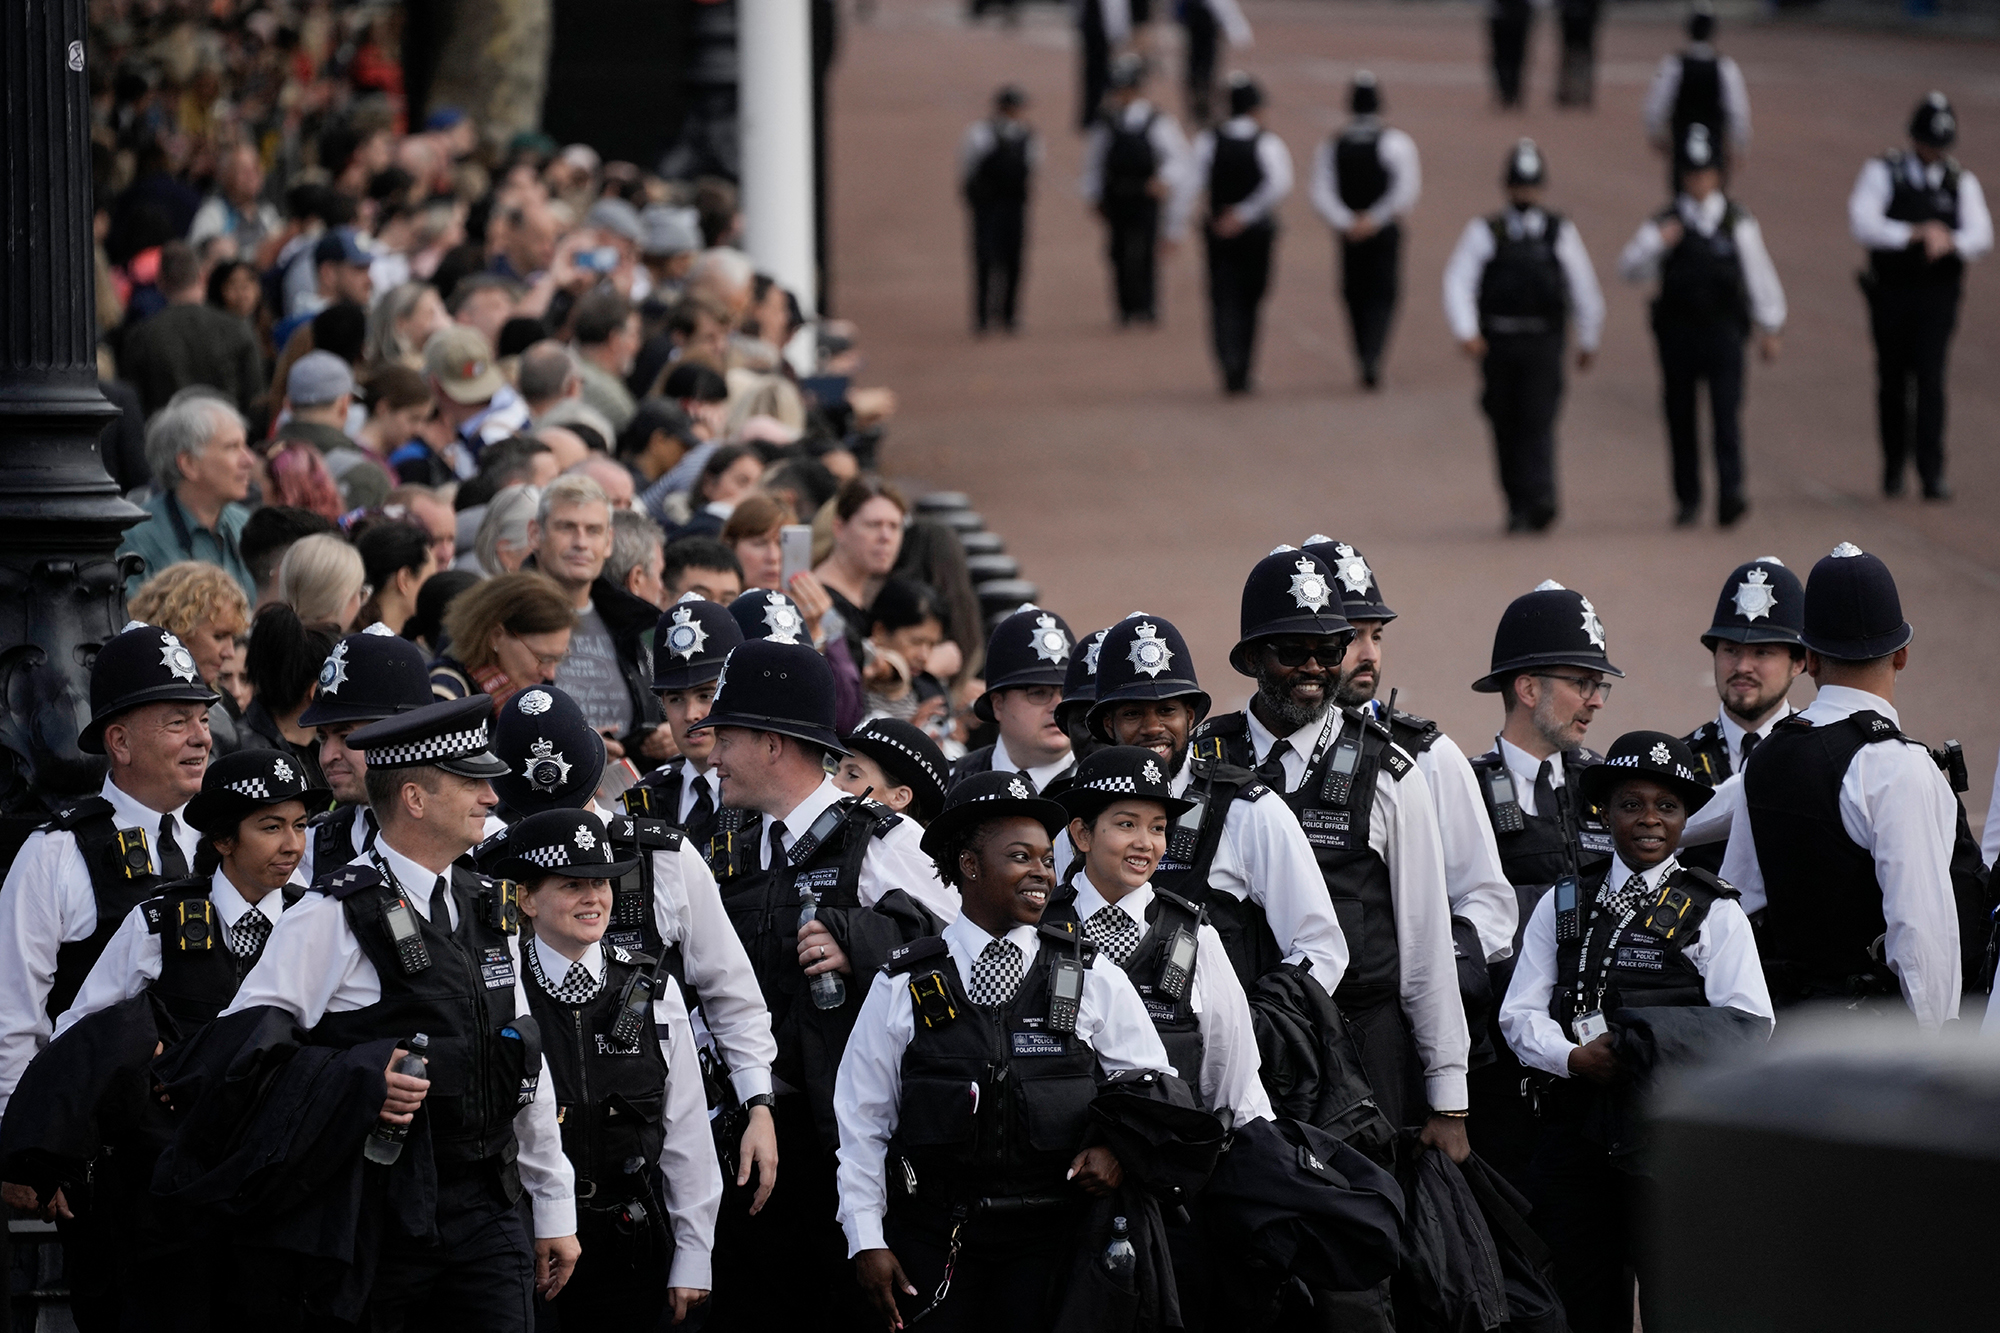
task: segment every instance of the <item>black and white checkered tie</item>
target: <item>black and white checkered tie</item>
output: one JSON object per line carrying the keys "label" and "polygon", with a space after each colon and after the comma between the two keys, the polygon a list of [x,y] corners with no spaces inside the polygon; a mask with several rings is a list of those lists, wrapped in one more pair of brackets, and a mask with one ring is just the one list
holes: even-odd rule
{"label": "black and white checkered tie", "polygon": [[975,1004],[988,1007],[1003,1007],[1012,1000],[1023,978],[1023,958],[1019,946],[1008,940],[998,940],[988,943],[974,964],[970,985],[970,997]]}
{"label": "black and white checkered tie", "polygon": [[1646,895],[1647,887],[1643,874],[1634,873],[1621,889],[1615,890],[1607,883],[1600,895],[1600,900],[1612,916],[1621,916],[1636,909]]}
{"label": "black and white checkered tie", "polygon": [[242,915],[230,931],[228,948],[232,954],[239,958],[254,958],[258,956],[272,929],[270,919],[258,908],[253,907]]}
{"label": "black and white checkered tie", "polygon": [[550,985],[545,983],[545,988],[552,997],[562,1003],[572,1005],[581,1005],[593,998],[600,988],[600,984],[580,962],[572,962],[561,984]]}
{"label": "black and white checkered tie", "polygon": [[1122,967],[1140,941],[1141,935],[1137,925],[1125,911],[1115,905],[1108,905],[1092,915],[1084,924],[1085,934],[1116,964]]}

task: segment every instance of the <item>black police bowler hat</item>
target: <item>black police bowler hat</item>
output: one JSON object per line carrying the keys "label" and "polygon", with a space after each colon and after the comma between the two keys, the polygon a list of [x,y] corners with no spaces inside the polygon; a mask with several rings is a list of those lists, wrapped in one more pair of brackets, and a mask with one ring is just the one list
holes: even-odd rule
{"label": "black police bowler hat", "polygon": [[1635,777],[1653,781],[1674,791],[1684,801],[1690,815],[1701,809],[1716,793],[1697,776],[1696,761],[1686,744],[1677,737],[1654,731],[1633,731],[1620,736],[1611,746],[1603,762],[1586,767],[1578,778],[1579,796],[1589,807],[1601,807],[1620,784]]}
{"label": "black police bowler hat", "polygon": [[288,754],[269,750],[247,750],[213,759],[204,775],[201,791],[185,806],[185,822],[208,839],[234,836],[242,819],[260,808],[295,800],[302,801],[308,815],[326,807],[332,798],[329,789],[310,785],[304,767]]}
{"label": "black police bowler hat", "polygon": [[192,655],[177,637],[167,630],[135,621],[101,647],[91,667],[90,686],[92,717],[78,737],[78,749],[91,754],[104,754],[102,737],[105,726],[125,712],[155,702],[217,703],[220,698],[200,680]]}
{"label": "black police bowler hat", "polygon": [[1489,673],[1473,683],[1472,690],[1485,693],[1500,693],[1509,677],[1521,672],[1557,665],[1573,666],[1622,678],[1624,673],[1607,661],[1605,627],[1587,598],[1550,580],[1512,602],[1504,612],[1496,631]]}
{"label": "black police bowler hat", "polygon": [[729,651],[744,641],[743,631],[729,608],[689,593],[660,615],[654,635],[654,671],[652,687],[655,691],[684,690],[715,680]]}
{"label": "black police bowler hat", "polygon": [[1228,78],[1229,111],[1231,116],[1242,116],[1261,107],[1265,101],[1261,86],[1250,76],[1241,72],[1232,72]]}
{"label": "black police bowler hat", "polygon": [[1378,114],[1380,107],[1380,95],[1377,80],[1370,71],[1357,71],[1351,86],[1349,103],[1351,113],[1358,116]]}
{"label": "black police bowler hat", "polygon": [[1073,818],[1091,819],[1115,801],[1126,798],[1146,800],[1162,805],[1169,820],[1177,819],[1195,804],[1174,796],[1159,756],[1153,750],[1134,746],[1111,746],[1094,752],[1081,761],[1069,785],[1056,797]]}
{"label": "black police bowler hat", "polygon": [[1843,541],[1833,552],[1816,563],[1807,580],[1803,603],[1802,641],[1807,649],[1829,658],[1846,661],[1864,661],[1892,654],[1910,643],[1915,633],[1903,616],[1898,589],[1889,570],[1879,558]]}
{"label": "black police bowler hat", "polygon": [[1341,600],[1342,614],[1351,622],[1363,620],[1393,620],[1399,614],[1385,604],[1377,575],[1362,553],[1351,544],[1320,534],[1313,534],[1302,544],[1304,549],[1318,556],[1333,571],[1335,588]]}
{"label": "black police bowler hat", "polygon": [[494,711],[490,695],[476,694],[461,699],[442,701],[372,723],[348,735],[348,748],[361,750],[370,770],[433,766],[458,776],[488,780],[507,774],[507,765],[487,750]]}
{"label": "black police bowler hat", "polygon": [[1109,631],[1107,627],[1079,640],[1075,646],[1062,684],[1063,696],[1056,707],[1056,721],[1067,730],[1079,713],[1086,713],[1097,697],[1097,666],[1102,644]]}
{"label": "black police bowler hat", "polygon": [[973,710],[980,719],[991,724],[994,720],[992,696],[1002,689],[1034,685],[1062,686],[1066,679],[1076,641],[1064,619],[1029,602],[1001,620],[991,633],[985,658],[986,691],[974,701]]}
{"label": "black police bowler hat", "polygon": [[1949,101],[1942,92],[1933,91],[1917,106],[1912,115],[1909,130],[1910,137],[1917,142],[1935,148],[1948,148],[1955,142],[1957,126],[1955,114]]}
{"label": "black police bowler hat", "polygon": [[1539,186],[1546,184],[1546,163],[1543,155],[1533,139],[1523,137],[1510,149],[1504,170],[1503,183],[1506,187]]}
{"label": "black police bowler hat", "polygon": [[300,726],[311,727],[373,721],[427,706],[435,701],[428,680],[428,663],[422,651],[378,622],[363,631],[343,637],[321,667],[316,696],[298,720]]}
{"label": "black police bowler hat", "polygon": [[591,803],[605,770],[607,752],[601,735],[590,726],[579,705],[568,693],[556,687],[540,685],[516,692],[502,706],[494,722],[491,751],[508,768],[506,773],[492,779],[495,792],[512,813],[527,814],[549,809],[583,809]]}
{"label": "black police bowler hat", "polygon": [[848,753],[835,730],[835,686],[831,669],[819,654],[805,645],[772,639],[752,639],[731,651],[718,678],[709,714],[689,731],[720,727],[734,727],[773,732],[811,743],[836,754]]}
{"label": "black police bowler hat", "polygon": [[1341,600],[1334,588],[1334,572],[1319,556],[1287,545],[1278,547],[1257,563],[1246,579],[1240,602],[1240,640],[1231,650],[1229,661],[1236,671],[1249,677],[1257,674],[1252,650],[1259,639],[1280,635],[1351,636],[1354,628],[1341,613]]}
{"label": "black police bowler hat", "polygon": [[1703,646],[1712,650],[1719,640],[1745,644],[1766,643],[1799,644],[1804,612],[1804,588],[1798,578],[1775,557],[1762,557],[1737,567],[1725,581],[1718,599],[1713,624],[1702,637]]}
{"label": "black police bowler hat", "polygon": [[529,814],[474,848],[474,860],[483,873],[529,884],[550,876],[613,880],[631,871],[638,863],[637,859],[613,860],[610,840],[601,819],[587,810],[551,809]]}
{"label": "black police bowler hat", "polygon": [[912,813],[922,825],[934,820],[943,807],[949,765],[938,745],[926,733],[904,720],[883,717],[869,720],[845,739],[849,752],[873,759],[894,784],[910,786],[913,793]]}
{"label": "black police bowler hat", "polygon": [[1039,795],[1032,780],[1019,773],[990,771],[969,776],[951,788],[942,811],[928,827],[921,841],[922,851],[941,863],[957,833],[991,819],[1015,816],[1028,817],[1039,822],[1051,838],[1068,824],[1070,816],[1059,802]]}
{"label": "black police bowler hat", "polygon": [[803,615],[786,594],[772,590],[754,589],[741,595],[729,605],[729,613],[736,621],[743,639],[749,641],[766,639],[781,643],[793,644],[810,643]]}
{"label": "black police bowler hat", "polygon": [[1193,712],[1193,725],[1199,723],[1209,711],[1211,699],[1199,686],[1191,654],[1180,631],[1165,619],[1134,612],[1109,630],[1098,654],[1098,695],[1087,715],[1087,726],[1102,739],[1112,739],[1103,728],[1104,720],[1118,702],[1186,698]]}

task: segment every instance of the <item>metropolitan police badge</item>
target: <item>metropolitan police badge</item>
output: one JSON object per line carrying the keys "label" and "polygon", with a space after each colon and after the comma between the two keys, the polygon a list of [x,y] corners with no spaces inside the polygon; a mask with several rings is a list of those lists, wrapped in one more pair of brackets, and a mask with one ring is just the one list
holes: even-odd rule
{"label": "metropolitan police badge", "polygon": [[1768,572],[1760,568],[1752,568],[1738,585],[1734,595],[1734,604],[1737,612],[1749,622],[1769,615],[1776,605],[1778,598],[1776,590],[1768,584]]}
{"label": "metropolitan police badge", "polygon": [[1135,670],[1155,679],[1170,666],[1174,654],[1167,644],[1157,637],[1158,627],[1149,622],[1136,627],[1136,637],[1128,649],[1128,660]]}

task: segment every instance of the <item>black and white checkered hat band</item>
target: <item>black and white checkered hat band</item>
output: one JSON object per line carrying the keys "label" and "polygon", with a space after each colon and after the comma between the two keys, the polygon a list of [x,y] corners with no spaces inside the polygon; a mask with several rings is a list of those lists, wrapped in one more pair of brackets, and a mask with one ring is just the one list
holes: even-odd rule
{"label": "black and white checkered hat band", "polygon": [[428,764],[477,754],[488,748],[488,728],[483,720],[476,728],[429,737],[407,745],[394,745],[365,751],[366,762],[371,766],[400,767]]}
{"label": "black and white checkered hat band", "polygon": [[1118,794],[1138,795],[1139,791],[1136,780],[1131,775],[1113,775],[1078,784],[1081,788]]}
{"label": "black and white checkered hat band", "polygon": [[869,740],[883,744],[903,754],[914,763],[934,782],[941,787],[945,785],[944,778],[924,756],[892,736],[879,731],[865,730],[860,734]]}
{"label": "black and white checkered hat band", "polygon": [[226,784],[228,789],[250,798],[261,800],[268,800],[272,798],[262,778],[249,778]]}
{"label": "black and white checkered hat band", "polygon": [[515,854],[544,869],[556,870],[570,868],[584,868],[608,863],[611,859],[610,848],[600,842],[599,849],[603,855],[594,857],[563,844],[526,848]]}

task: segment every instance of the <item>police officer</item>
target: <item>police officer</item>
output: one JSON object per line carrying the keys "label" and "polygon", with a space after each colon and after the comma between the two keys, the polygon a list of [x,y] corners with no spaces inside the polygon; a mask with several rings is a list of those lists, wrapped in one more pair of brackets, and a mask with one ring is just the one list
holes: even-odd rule
{"label": "police officer", "polygon": [[568,692],[556,686],[537,686],[511,694],[498,711],[492,727],[492,753],[507,769],[491,781],[499,802],[494,813],[509,826],[527,815],[551,809],[594,810],[602,818],[608,813],[598,808],[595,801],[608,759],[602,736],[591,728],[580,706]]}
{"label": "police officer", "polygon": [[1264,127],[1262,88],[1247,75],[1234,71],[1229,77],[1229,120],[1198,135],[1194,147],[1194,172],[1206,189],[1208,208],[1205,233],[1212,340],[1227,394],[1248,392],[1260,308],[1269,285],[1277,226],[1276,211],[1292,187],[1293,172],[1290,154],[1283,141]]}
{"label": "police officer", "polygon": [[1160,254],[1171,251],[1183,235],[1199,179],[1193,172],[1186,139],[1172,115],[1154,107],[1142,94],[1147,70],[1143,57],[1125,53],[1112,64],[1108,98],[1100,115],[1089,125],[1083,195],[1106,222],[1118,323],[1157,324],[1157,271]]}
{"label": "police officer", "polygon": [[966,132],[959,151],[959,183],[970,212],[973,265],[973,330],[982,335],[995,323],[1010,334],[1016,331],[1017,301],[1025,239],[1025,219],[1032,178],[1042,159],[1042,145],[1026,118],[1027,95],[1011,83],[999,89],[994,98],[992,116],[975,122]]}
{"label": "police officer", "polygon": [[[1192,656],[1178,629],[1163,618],[1134,613],[1111,628],[1099,653],[1098,696],[1086,719],[1101,742],[1149,748],[1163,763],[1172,793],[1198,805],[1176,820],[1152,884],[1204,907],[1245,989],[1280,962],[1304,966],[1331,996],[1348,966],[1348,946],[1318,874],[1313,849],[1280,794],[1250,769],[1222,761],[1216,741],[1196,755],[1191,737],[1208,712],[1211,701],[1196,679]],[[1066,836],[1058,840],[1059,873],[1065,871],[1074,851]]]}
{"label": "police officer", "polygon": [[804,617],[798,607],[785,593],[774,590],[752,589],[736,598],[728,608],[744,639],[771,639],[781,643],[810,645],[813,641]]}
{"label": "police officer", "polygon": [[1172,1071],[1145,1007],[1122,971],[1072,925],[1041,924],[1055,886],[1050,839],[1069,816],[1019,774],[988,772],[959,783],[923,839],[941,874],[961,892],[965,910],[941,931],[899,950],[873,979],[839,1072],[839,1213],[861,1287],[876,1312],[875,1327],[899,1328],[924,1314],[927,1328],[1004,1331],[1049,1326],[1054,1281],[1069,1270],[1084,1192],[1103,1194],[1119,1186],[1123,1171],[1107,1147],[1085,1147],[1099,1071]]}
{"label": "police officer", "polygon": [[[1883,492],[1891,498],[1903,494],[1906,462],[1913,451],[1925,499],[1948,500],[1944,453],[1945,371],[1963,286],[1964,266],[1993,248],[1992,221],[1981,185],[1947,153],[1956,138],[1958,120],[1943,93],[1931,92],[1912,114],[1909,150],[1891,150],[1863,165],[1848,203],[1851,234],[1869,253],[1869,267],[1862,277],[1876,350],[1878,423],[1883,454]],[[1914,419],[1908,402],[1915,395]]]}
{"label": "police officer", "polygon": [[1077,9],[1079,35],[1080,89],[1078,103],[1078,128],[1087,133],[1099,118],[1112,75],[1112,52],[1125,45],[1131,34],[1131,6],[1128,0],[1082,0]]}
{"label": "police officer", "polygon": [[1603,0],[1560,0],[1556,6],[1561,38],[1561,52],[1555,99],[1558,105],[1590,107],[1594,102],[1595,65],[1597,36],[1603,12]]}
{"label": "police officer", "polygon": [[950,765],[935,742],[922,730],[901,719],[882,717],[870,719],[844,739],[848,752],[841,760],[833,781],[845,792],[856,797],[867,795],[925,828],[942,811]]}
{"label": "police officer", "polygon": [[1316,556],[1286,545],[1259,561],[1246,580],[1241,600],[1240,639],[1229,655],[1233,669],[1258,683],[1248,710],[1208,719],[1196,734],[1196,753],[1254,773],[1281,793],[1314,853],[1319,878],[1339,919],[1349,959],[1334,996],[1353,1034],[1377,1104],[1392,1127],[1421,1129],[1423,1141],[1462,1161],[1469,1151],[1465,1134],[1469,1037],[1459,992],[1442,847],[1429,786],[1415,775],[1416,760],[1370,712],[1335,706],[1335,685],[1355,629],[1344,617],[1335,572]]}
{"label": "police officer", "polygon": [[763,1327],[796,1312],[796,1293],[769,1280],[769,1256],[784,1253],[795,1276],[829,1295],[828,1319],[839,1325],[858,1317],[858,1301],[834,1224],[835,1192],[830,1149],[837,1141],[832,1112],[834,1076],[860,997],[853,989],[899,945],[935,931],[958,914],[956,899],[939,881],[914,824],[877,803],[847,797],[826,774],[825,758],[845,753],[833,725],[834,683],[825,659],[805,645],[768,639],[748,641],[731,652],[718,679],[710,712],[689,730],[716,733],[710,762],[725,805],[709,850],[724,909],[748,953],[777,1037],[772,1109],[779,1157],[788,1163],[785,1186],[753,1217],[748,1188],[726,1187],[713,1321],[719,1326]]}
{"label": "police officer", "polygon": [[1907,665],[1914,632],[1903,615],[1895,581],[1882,560],[1845,541],[1815,565],[1805,585],[1802,634],[1806,672],[1819,688],[1812,705],[1773,728],[1744,772],[1743,805],[1735,817],[1721,875],[1741,890],[1746,912],[1764,911],[1764,963],[1773,999],[1780,1007],[1834,995],[1848,1001],[1900,995],[1922,1028],[1935,1030],[1957,1016],[1962,970],[1951,865],[1958,813],[1955,795],[1926,748],[1903,734],[1894,702],[1896,677]]}
{"label": "police officer", "polygon": [[1526,1066],[1556,1080],[1544,1101],[1544,1126],[1534,1159],[1536,1227],[1555,1251],[1555,1277],[1570,1327],[1580,1333],[1631,1333],[1635,1310],[1627,1269],[1637,1267],[1640,1302],[1649,1308],[1663,1281],[1641,1236],[1642,1178],[1611,1152],[1632,1147],[1625,1133],[1633,1071],[1613,1051],[1613,1033],[1631,1012],[1669,1006],[1734,1011],[1676,1029],[1696,1049],[1745,1029],[1767,1035],[1774,1015],[1752,935],[1735,890],[1709,873],[1679,865],[1674,854],[1685,819],[1712,797],[1684,744],[1659,732],[1633,732],[1615,742],[1605,763],[1586,769],[1577,784],[1579,801],[1598,809],[1611,830],[1616,852],[1578,883],[1567,882],[1535,905],[1500,1017],[1508,1042]]}
{"label": "police officer", "polygon": [[1212,123],[1212,107],[1220,39],[1225,38],[1232,47],[1248,47],[1253,39],[1252,31],[1236,0],[1196,0],[1176,7],[1176,14],[1184,29],[1184,76],[1187,113],[1192,124],[1206,128]]}
{"label": "police officer", "polygon": [[1089,708],[1096,698],[1098,656],[1104,639],[1109,631],[1108,627],[1094,632],[1078,641],[1065,674],[1062,699],[1056,705],[1055,721],[1071,739],[1071,753],[1080,761],[1102,745],[1089,730],[1086,720]]}
{"label": "police officer", "polygon": [[1575,318],[1578,370],[1587,370],[1594,358],[1604,319],[1604,303],[1588,256],[1574,223],[1540,206],[1547,173],[1543,156],[1532,140],[1522,138],[1509,153],[1503,179],[1509,203],[1502,212],[1467,224],[1444,273],[1444,305],[1451,331],[1467,355],[1480,362],[1484,384],[1481,405],[1491,424],[1511,532],[1544,531],[1557,515],[1554,424],[1563,389],[1562,362],[1567,326]]}
{"label": "police officer", "polygon": [[[1796,711],[1788,701],[1789,690],[1804,668],[1804,648],[1800,638],[1805,590],[1796,576],[1775,557],[1764,557],[1737,567],[1724,582],[1711,626],[1700,641],[1711,652],[1715,685],[1721,701],[1720,713],[1684,738],[1696,762],[1696,772],[1718,795],[1682,835],[1681,863],[1712,872],[1720,869],[1731,819],[1740,801],[1742,767],[1776,724]],[[1712,827],[1713,840],[1701,831]]]}
{"label": "police officer", "polygon": [[1714,44],[1716,18],[1706,0],[1698,0],[1687,22],[1688,44],[1682,52],[1662,58],[1649,87],[1642,112],[1648,142],[1669,161],[1668,189],[1677,189],[1677,172],[1672,164],[1692,125],[1704,125],[1715,152],[1717,165],[1726,182],[1733,158],[1747,149],[1750,133],[1750,111],[1743,74],[1731,57],[1719,55]]}
{"label": "police officer", "polygon": [[[521,979],[518,922],[510,887],[469,870],[459,859],[479,841],[495,798],[488,782],[504,768],[487,750],[492,700],[476,695],[435,704],[371,724],[347,738],[366,755],[370,800],[381,829],[374,847],[344,867],[324,867],[311,892],[285,914],[225,1014],[271,1005],[290,1014],[319,1044],[345,1048],[422,1031],[430,1037],[427,1080],[390,1072],[382,1117],[393,1125],[424,1114],[437,1170],[434,1226],[385,1215],[368,1310],[376,1327],[458,1326],[525,1331],[532,1321],[532,1296],[559,1292],[577,1259],[575,1175],[562,1153],[555,1099]],[[524,1192],[532,1201],[532,1235],[518,1203]]]}
{"label": "police officer", "polygon": [[533,942],[523,948],[529,1002],[544,1037],[566,1155],[577,1176],[579,1239],[586,1253],[550,1309],[556,1327],[653,1328],[669,1305],[676,1324],[707,1296],[715,1219],[722,1186],[707,1125],[707,1107],[685,1003],[671,973],[656,958],[607,942],[613,882],[637,868],[633,861],[613,861],[614,843],[595,813],[558,807],[527,815],[511,826],[496,871],[519,883],[520,914],[534,924]]}
{"label": "police officer", "polygon": [[999,621],[989,638],[985,659],[986,689],[973,703],[974,716],[999,728],[998,740],[963,755],[952,770],[954,783],[976,772],[1024,772],[1041,792],[1074,773],[1075,761],[1069,736],[1055,718],[1075,648],[1075,639],[1062,617],[1029,603]]}
{"label": "police officer", "polygon": [[[1540,897],[1561,877],[1590,874],[1613,850],[1609,835],[1590,808],[1577,802],[1575,785],[1582,772],[1603,758],[1582,744],[1619,671],[1606,657],[1606,628],[1589,599],[1550,580],[1509,604],[1497,626],[1488,674],[1473,683],[1474,691],[1501,695],[1504,723],[1491,749],[1472,759],[1503,868],[1516,893],[1518,922],[1511,955],[1490,967],[1493,994],[1506,994],[1520,951],[1522,931]],[[1502,1040],[1495,1022],[1496,1061],[1472,1073],[1473,1137],[1479,1154],[1524,1189],[1536,1130],[1524,1084],[1525,1071]]]}
{"label": "police officer", "polygon": [[1398,299],[1403,217],[1415,207],[1421,188],[1419,157],[1413,141],[1405,132],[1382,123],[1380,91],[1373,74],[1363,70],[1355,75],[1348,100],[1352,119],[1315,154],[1310,193],[1314,206],[1339,238],[1342,289],[1362,385],[1370,390],[1379,387],[1381,362]]}
{"label": "police officer", "polygon": [[[1359,709],[1389,729],[1392,739],[1415,759],[1429,789],[1437,817],[1455,938],[1464,922],[1476,936],[1476,948],[1464,952],[1486,963],[1511,956],[1519,918],[1517,899],[1503,869],[1477,778],[1462,749],[1430,720],[1386,704],[1380,697],[1385,661],[1387,628],[1398,614],[1386,604],[1376,573],[1363,553],[1351,545],[1317,533],[1306,540],[1302,549],[1320,558],[1331,572],[1342,615],[1356,631],[1337,670],[1331,693],[1337,707]],[[1269,675],[1274,699],[1282,696],[1284,679],[1295,683],[1330,674],[1316,662],[1289,669],[1265,664],[1258,675],[1260,697]],[[1475,1047],[1483,1034],[1473,1033]]]}
{"label": "police officer", "polygon": [[1697,522],[1701,492],[1696,396],[1698,383],[1707,384],[1712,420],[1720,526],[1731,527],[1749,507],[1742,493],[1741,413],[1745,340],[1755,326],[1763,361],[1777,359],[1786,311],[1784,296],[1755,219],[1722,192],[1720,166],[1705,125],[1694,124],[1676,154],[1680,188],[1669,208],[1642,224],[1621,255],[1618,269],[1629,283],[1659,282],[1651,314],[1663,382],[1663,403],[1672,455],[1677,527]]}
{"label": "police officer", "polygon": [[1533,17],[1532,0],[1490,0],[1488,16],[1489,62],[1496,102],[1501,108],[1518,108],[1521,101],[1524,69]]}
{"label": "police officer", "polygon": [[641,780],[639,788],[654,794],[649,798],[627,791],[627,812],[661,818],[683,830],[698,849],[706,849],[720,805],[718,785],[707,763],[713,746],[713,733],[689,730],[706,716],[715,691],[715,682],[729,651],[743,641],[743,632],[728,607],[688,594],[662,615],[654,633],[654,688],[679,753]]}
{"label": "police officer", "polygon": [[316,809],[299,877],[302,883],[311,884],[318,865],[342,866],[371,847],[378,829],[367,801],[365,756],[346,745],[346,737],[362,725],[435,702],[428,680],[428,664],[422,651],[378,622],[340,640],[322,666],[313,699],[298,719],[298,726],[318,729],[320,770],[337,805],[330,810]]}

